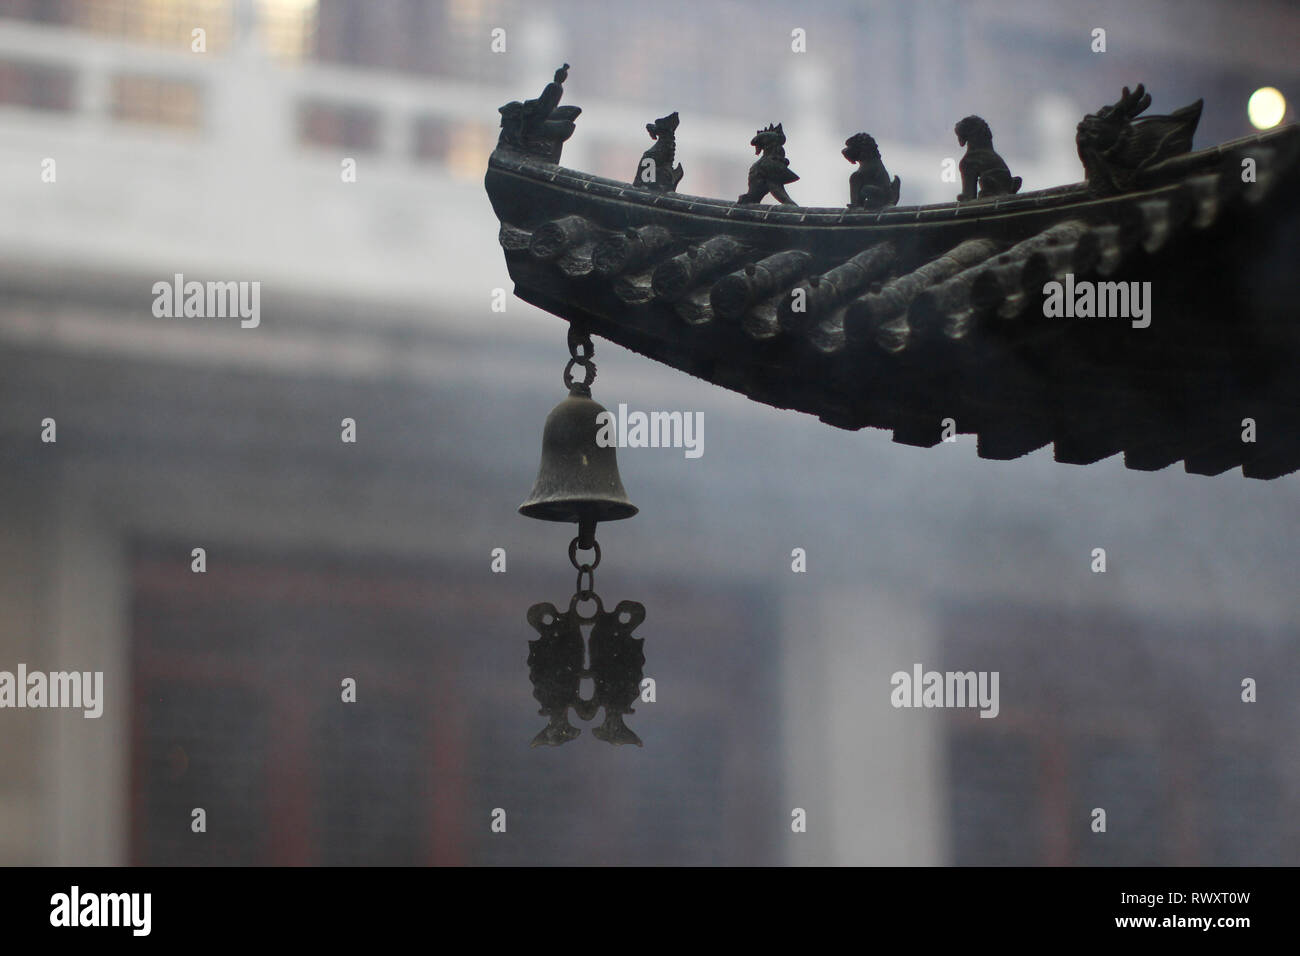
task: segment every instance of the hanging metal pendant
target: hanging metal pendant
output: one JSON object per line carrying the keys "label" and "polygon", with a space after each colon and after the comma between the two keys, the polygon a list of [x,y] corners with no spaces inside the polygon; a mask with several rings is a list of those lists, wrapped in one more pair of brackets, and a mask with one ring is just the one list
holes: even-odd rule
{"label": "hanging metal pendant", "polygon": [[[533,692],[549,722],[533,739],[532,746],[558,746],[582,733],[568,719],[569,710],[588,722],[603,708],[605,721],[592,731],[597,738],[618,745],[643,743],[623,721],[641,692],[644,662],[643,641],[630,633],[646,618],[644,605],[624,599],[609,613],[594,589],[594,572],[602,557],[595,535],[597,522],[630,518],[639,510],[629,501],[618,471],[614,444],[597,441],[602,424],[597,417],[608,412],[591,398],[590,390],[596,374],[591,339],[571,324],[568,341],[571,357],[563,376],[570,394],[551,411],[545,423],[541,461],[533,490],[519,509],[521,514],[541,520],[575,522],[579,531],[568,547],[569,560],[578,573],[575,592],[565,613],[547,601],[530,607],[526,618],[540,636],[529,642],[528,668]],[[595,687],[591,698],[579,696],[582,679],[591,678]],[[578,605],[594,601],[594,611],[585,615]],[[572,371],[581,366],[586,378],[575,381]],[[578,551],[592,551],[590,560],[580,560]]]}
{"label": "hanging metal pendant", "polygon": [[589,674],[595,683],[592,704],[604,707],[605,720],[591,732],[598,738],[614,745],[631,744],[642,746],[640,738],[624,724],[623,715],[634,713],[632,705],[640,696],[645,658],[643,651],[644,638],[632,638],[632,632],[645,618],[645,608],[640,602],[621,600],[612,612],[605,612],[597,596],[593,595],[599,607],[588,642]]}
{"label": "hanging metal pendant", "polygon": [[532,747],[544,745],[557,746],[580,735],[581,731],[568,722],[569,707],[580,707],[579,692],[584,670],[585,647],[578,620],[573,611],[561,613],[548,601],[531,606],[527,614],[528,623],[540,634],[538,639],[529,641],[528,668],[534,696],[541,705],[540,714],[549,718],[550,722],[532,741]]}
{"label": "hanging metal pendant", "polygon": [[[632,706],[640,694],[645,659],[642,647],[645,639],[632,637],[632,632],[645,618],[645,607],[638,602],[623,600],[611,611],[606,611],[599,596],[590,590],[575,592],[565,613],[547,601],[530,607],[527,618],[540,637],[529,642],[528,666],[534,696],[542,706],[538,713],[549,718],[549,724],[533,738],[531,746],[558,746],[580,735],[581,731],[568,721],[569,709],[584,721],[591,721],[603,706],[605,713],[603,723],[591,730],[594,736],[614,745],[633,744],[643,746],[640,737],[624,724],[624,716],[635,712]],[[592,697],[584,699],[579,695],[582,678],[592,678],[594,689]],[[584,615],[577,605],[588,600],[595,602],[595,611]],[[590,628],[590,638],[583,642],[582,627]]]}

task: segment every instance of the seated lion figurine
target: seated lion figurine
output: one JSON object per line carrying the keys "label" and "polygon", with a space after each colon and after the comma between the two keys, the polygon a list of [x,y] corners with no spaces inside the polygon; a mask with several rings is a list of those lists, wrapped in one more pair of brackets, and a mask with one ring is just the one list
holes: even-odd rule
{"label": "seated lion figurine", "polygon": [[958,122],[954,128],[959,144],[967,147],[967,151],[960,162],[959,166],[962,178],[962,192],[957,196],[958,201],[967,201],[980,198],[1015,194],[1020,188],[1022,181],[1021,177],[1012,177],[1006,162],[993,150],[992,135],[989,125],[980,116],[970,115]]}
{"label": "seated lion figurine", "polygon": [[850,162],[858,164],[858,169],[851,174],[849,207],[875,210],[898,204],[902,180],[897,175],[891,180],[881,158],[878,146],[874,138],[864,131],[849,137],[841,154]]}

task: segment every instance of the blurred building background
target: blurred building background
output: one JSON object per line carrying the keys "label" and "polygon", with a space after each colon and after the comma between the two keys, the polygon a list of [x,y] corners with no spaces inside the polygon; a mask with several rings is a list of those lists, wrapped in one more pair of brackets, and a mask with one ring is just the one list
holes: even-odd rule
{"label": "blurred building background", "polygon": [[[754,128],[783,121],[800,202],[842,205],[849,171],[837,149],[851,132],[872,131],[908,202],[945,201],[958,187],[939,178],[957,118],[979,111],[1027,190],[1080,179],[1073,124],[1141,80],[1162,112],[1205,97],[1198,147],[1248,133],[1247,97],[1265,84],[1296,97],[1300,9],[1280,2],[767,2],[551,3],[505,0],[0,0],[0,670],[104,670],[107,701],[98,721],[72,711],[0,710],[0,863],[840,863],[1251,864],[1300,862],[1300,787],[1296,481],[1127,472],[1117,458],[1084,468],[1054,464],[1047,449],[1011,463],[978,461],[971,441],[921,451],[759,406],[598,342],[598,399],[639,409],[703,411],[705,455],[630,448],[619,459],[638,518],[602,528],[601,596],[646,603],[645,654],[659,696],[628,719],[646,747],[614,749],[586,734],[557,750],[526,746],[541,725],[527,677],[528,605],[569,598],[566,529],[523,520],[513,510],[532,485],[545,411],[562,396],[564,324],[515,300],[492,312],[492,290],[509,286],[482,180],[500,104],[537,95],[561,61],[573,65],[564,101],[584,107],[564,164],[619,179],[631,176],[651,119],[679,109],[683,192],[728,197],[742,191]],[[1001,715],[892,709],[889,676],[914,665],[1001,672]],[[153,316],[154,282],[186,279],[261,282],[261,323]],[[340,703],[342,678],[358,680],[358,703]],[[1240,702],[1245,677],[1259,681],[1259,703]],[[1092,808],[1107,809],[1108,832],[1090,832]],[[192,808],[207,810],[207,834],[190,832]],[[808,811],[807,833],[790,832],[793,807]],[[356,419],[358,442],[340,442],[341,419]],[[791,573],[791,549],[807,550],[807,573]],[[207,573],[190,571],[194,547],[207,549]],[[507,810],[507,834],[489,832],[496,807]],[[490,571],[492,549],[507,550],[507,573]],[[1107,573],[1090,572],[1095,547],[1107,549]],[[791,53],[792,30],[806,31],[807,53]],[[1106,29],[1107,52],[1090,51],[1095,27]],[[40,440],[45,418],[57,421],[57,443]]]}

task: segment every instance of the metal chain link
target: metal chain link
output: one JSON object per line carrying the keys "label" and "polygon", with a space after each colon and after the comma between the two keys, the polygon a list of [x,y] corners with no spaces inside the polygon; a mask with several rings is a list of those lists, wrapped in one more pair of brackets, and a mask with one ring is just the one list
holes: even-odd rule
{"label": "metal chain link", "polygon": [[[571,563],[578,572],[575,591],[585,599],[594,593],[594,570],[601,562],[601,550],[598,542],[592,539],[592,549],[594,553],[594,559],[590,562],[579,562],[577,554],[579,547],[579,537],[574,537],[569,546],[569,558]],[[584,587],[584,574],[586,578],[586,587]]]}
{"label": "metal chain link", "polygon": [[[572,392],[590,397],[592,385],[596,376],[596,366],[593,360],[594,346],[587,330],[572,322],[568,331],[568,345],[571,357],[564,370],[563,379],[565,387]],[[573,372],[578,366],[584,370],[584,379],[580,381],[574,380]]]}

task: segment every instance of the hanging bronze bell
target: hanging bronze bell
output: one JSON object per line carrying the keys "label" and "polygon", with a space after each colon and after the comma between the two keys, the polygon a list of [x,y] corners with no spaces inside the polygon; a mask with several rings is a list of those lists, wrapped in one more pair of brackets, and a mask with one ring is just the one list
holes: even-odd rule
{"label": "hanging bronze bell", "polygon": [[603,447],[597,442],[600,425],[596,417],[602,413],[609,414],[603,406],[578,390],[573,390],[551,411],[545,423],[540,467],[532,492],[518,510],[523,515],[544,520],[579,523],[580,527],[594,529],[595,523],[633,517],[639,510],[628,499],[620,478],[614,444]]}

